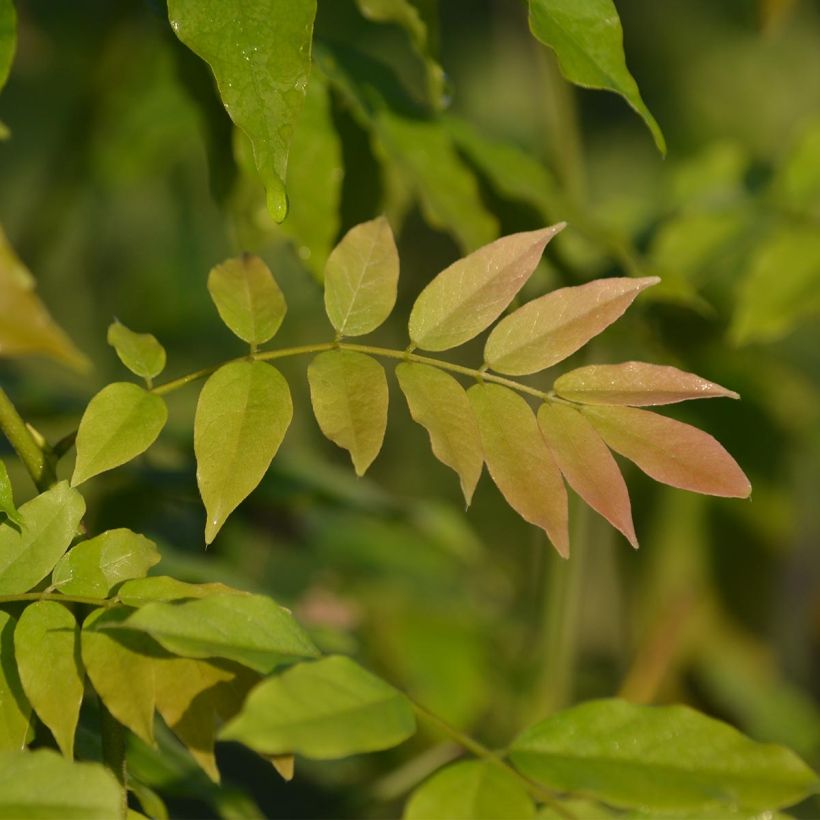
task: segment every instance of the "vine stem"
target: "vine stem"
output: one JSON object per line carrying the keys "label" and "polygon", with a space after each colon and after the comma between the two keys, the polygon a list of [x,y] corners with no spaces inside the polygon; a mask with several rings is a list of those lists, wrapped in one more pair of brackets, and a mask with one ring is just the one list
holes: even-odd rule
{"label": "vine stem", "polygon": [[39,445],[15,407],[4,390],[0,387],[0,427],[27,470],[39,491],[43,492],[56,482],[56,475],[50,455],[44,448]]}

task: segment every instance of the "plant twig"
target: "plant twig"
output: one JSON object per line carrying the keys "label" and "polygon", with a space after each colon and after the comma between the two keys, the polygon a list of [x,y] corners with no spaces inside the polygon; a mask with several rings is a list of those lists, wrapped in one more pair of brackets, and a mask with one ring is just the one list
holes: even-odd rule
{"label": "plant twig", "polygon": [[26,468],[39,491],[43,492],[55,483],[57,479],[52,460],[49,453],[39,445],[4,390],[0,387],[0,428]]}

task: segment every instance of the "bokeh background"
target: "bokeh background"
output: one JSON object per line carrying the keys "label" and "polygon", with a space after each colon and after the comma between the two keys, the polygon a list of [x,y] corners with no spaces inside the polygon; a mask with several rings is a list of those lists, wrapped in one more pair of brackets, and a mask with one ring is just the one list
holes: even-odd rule
{"label": "bokeh background", "polygon": [[[751,502],[705,498],[656,485],[624,463],[641,549],[637,552],[593,513],[573,507],[573,558],[558,560],[541,533],[516,518],[485,475],[467,512],[455,477],[435,460],[392,380],[390,422],[383,452],[365,479],[356,479],[343,453],[322,438],[310,412],[303,360],[281,363],[294,391],[295,419],[273,468],[206,553],[194,474],[192,427],[197,385],[170,396],[171,421],[157,446],[139,461],[88,483],[90,530],[127,525],[157,540],[164,558],[156,570],[195,581],[218,580],[271,594],[294,609],[324,647],[354,654],[448,720],[497,747],[552,709],[586,698],[619,694],[639,702],[684,702],[731,722],[753,737],[788,744],[816,767],[820,764],[820,56],[820,7],[810,0],[619,0],[628,63],[669,144],[662,159],[640,119],[616,95],[573,88],[560,77],[553,56],[528,33],[525,4],[497,0],[427,0],[428,42],[420,45],[400,26],[367,20],[352,0],[319,0],[314,72],[289,166],[290,216],[281,228],[270,221],[244,139],[233,132],[205,66],[173,37],[162,2],[19,0],[19,48],[0,109],[12,136],[0,144],[0,221],[55,317],[94,364],[84,375],[40,359],[1,362],[0,377],[25,416],[54,440],[75,428],[87,400],[107,382],[128,377],[104,339],[111,317],[157,336],[169,349],[169,378],[241,354],[243,346],[221,325],[204,286],[210,266],[245,249],[263,255],[286,293],[289,309],[277,346],[330,339],[319,282],[325,257],[339,237],[355,223],[385,212],[397,234],[402,263],[399,304],[378,339],[404,348],[408,310],[423,284],[452,260],[499,235],[567,219],[570,226],[552,245],[522,298],[605,275],[659,275],[664,279],[594,343],[533,383],[547,385],[564,368],[633,358],[679,366],[739,391],[743,401],[713,400],[668,411],[715,434],[738,459],[755,486]],[[158,789],[177,817],[396,817],[406,792],[458,751],[426,730],[396,751],[326,764],[298,761],[296,781],[285,785],[268,765],[230,744],[219,749],[224,786],[212,786],[168,735],[162,738],[163,755],[134,744],[130,765]],[[19,502],[35,491],[18,467],[12,471]],[[431,94],[435,60],[447,73],[442,94]],[[454,354],[475,365],[481,347],[470,345]],[[816,799],[794,810],[799,817],[820,816]]]}

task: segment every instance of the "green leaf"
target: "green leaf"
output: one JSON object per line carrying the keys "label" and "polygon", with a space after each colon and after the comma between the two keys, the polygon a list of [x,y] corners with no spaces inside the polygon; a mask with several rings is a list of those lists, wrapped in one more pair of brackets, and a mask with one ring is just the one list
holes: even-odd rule
{"label": "green leaf", "polygon": [[[0,610],[0,751],[24,749],[33,733],[31,729],[31,708],[21,684],[14,652],[14,633],[17,622],[7,613]],[[0,780],[4,769],[0,768]],[[0,806],[3,797],[0,793]]]}
{"label": "green leaf", "polygon": [[478,424],[465,390],[452,376],[436,367],[404,361],[395,368],[401,390],[405,396],[413,419],[428,431],[434,456],[458,473],[466,503],[469,505],[482,470],[484,459]]}
{"label": "green leaf", "polygon": [[456,763],[438,771],[413,792],[403,814],[404,820],[429,820],[433,818],[446,818],[450,820],[506,820],[510,818],[534,818],[535,806],[522,782],[512,774],[486,761],[473,760]]}
{"label": "green leaf", "polygon": [[356,474],[362,477],[381,449],[386,429],[388,412],[388,389],[384,368],[373,358],[361,353],[345,350],[333,350],[321,353],[312,360],[308,368],[308,378],[314,415],[324,435],[336,444],[350,452]]}
{"label": "green leaf", "polygon": [[155,378],[164,370],[166,363],[166,352],[164,348],[152,334],[134,332],[116,320],[108,328],[107,341],[115,350],[120,360],[131,372],[148,380]]}
{"label": "green leaf", "polygon": [[206,512],[205,542],[211,543],[230,514],[260,482],[277,451],[291,422],[293,410],[290,392],[286,381],[277,369],[263,362],[240,361],[224,365],[208,379],[201,392],[197,406],[194,425],[194,446],[197,464],[197,481]]}
{"label": "green leaf", "polygon": [[190,658],[226,658],[266,674],[283,662],[319,655],[318,650],[289,612],[265,596],[242,594],[221,594],[174,603],[158,602],[145,605],[131,615],[123,625],[127,630],[138,630],[149,634],[168,651]]}
{"label": "green leaf", "polygon": [[167,408],[163,399],[132,383],[118,382],[109,385],[92,398],[80,422],[76,439],[77,458],[71,482],[74,487],[96,475],[126,463],[146,451],[155,441],[167,421]]}
{"label": "green leaf", "polygon": [[13,60],[16,46],[16,13],[12,0],[0,0],[0,91],[5,84],[9,74]]}
{"label": "green leaf", "polygon": [[566,558],[569,554],[568,516],[568,498],[558,467],[540,431],[533,411],[522,397],[508,388],[493,384],[486,383],[472,386],[467,392],[477,418],[487,467],[494,481],[509,504],[526,520],[544,530],[561,556]]}
{"label": "green leaf", "polygon": [[8,519],[21,527],[24,521],[16,508],[13,498],[13,490],[4,461],[0,460],[0,512],[5,514]]}
{"label": "green leaf", "polygon": [[112,774],[101,765],[94,763],[72,763],[47,748],[31,752],[0,752],[0,818],[30,818],[34,820],[109,820],[121,814],[121,788]]}
{"label": "green leaf", "polygon": [[227,593],[234,594],[244,594],[240,591],[219,583],[193,584],[180,581],[174,578],[166,576],[152,576],[127,581],[117,590],[117,597],[124,605],[132,607],[140,607],[148,603],[159,601],[167,601],[200,598],[211,595]]}
{"label": "green leaf", "polygon": [[561,361],[576,351],[620,317],[642,290],[661,281],[656,277],[635,278],[614,278],[598,280],[579,286],[558,289],[526,304],[502,320],[493,330],[487,340],[484,355],[486,364],[495,371],[510,375],[523,375],[537,372]]}
{"label": "green leaf", "polygon": [[160,561],[160,556],[154,543],[145,537],[127,529],[121,528],[107,531],[93,538],[76,544],[55,566],[52,576],[52,584],[64,594],[105,598],[116,584],[124,580],[143,577],[150,568]]}
{"label": "green leaf", "polygon": [[392,231],[388,222],[383,216],[356,226],[347,233],[331,253],[326,265],[324,298],[327,315],[340,336],[360,336],[373,331],[385,321],[395,305],[399,272],[399,259]]}
{"label": "green leaf", "polygon": [[222,730],[219,738],[239,741],[262,754],[296,753],[314,759],[335,759],[366,752],[391,748],[414,734],[416,727],[412,706],[403,694],[346,657],[331,656],[315,662],[299,664],[263,682],[252,691],[239,715]]}
{"label": "green leaf", "polygon": [[591,701],[554,715],[523,732],[510,747],[510,759],[525,774],[556,790],[583,794],[620,807],[666,811],[699,811],[706,815],[730,807],[754,811],[774,809],[799,801],[818,783],[815,775],[794,753],[782,747],[753,742],[729,726],[683,706],[660,707],[635,705],[619,700]]}
{"label": "green leaf", "polygon": [[221,318],[230,329],[240,338],[252,345],[263,344],[273,337],[281,325],[286,313],[286,305],[284,297],[270,270],[261,258],[247,253],[239,257],[227,260],[211,269],[208,279],[208,289]]}
{"label": "green leaf", "polygon": [[18,510],[24,522],[19,530],[7,523],[0,524],[0,595],[13,595],[29,591],[49,573],[68,547],[76,532],[85,510],[84,500],[77,491],[70,488],[66,482],[60,482],[51,489],[22,505]]}
{"label": "green leaf", "polygon": [[275,220],[281,222],[288,212],[285,185],[288,151],[304,100],[311,64],[311,45],[317,0],[260,0],[251,4],[238,0],[168,0],[168,12],[172,27],[179,39],[209,64],[215,76],[221,98],[231,119],[251,139],[257,168],[267,191],[268,209]]}
{"label": "green leaf", "polygon": [[548,242],[564,227],[563,223],[548,228],[505,236],[460,259],[438,274],[422,291],[412,309],[409,322],[409,333],[413,345],[425,350],[442,351],[462,344],[475,336],[495,321],[532,274]]}
{"label": "green leaf", "polygon": [[582,87],[612,91],[622,96],[643,119],[650,131],[659,151],[665,155],[666,145],[661,129],[641,98],[637,84],[627,68],[623,48],[623,29],[613,0],[529,0],[529,27],[537,39],[555,51],[562,74],[570,81]]}
{"label": "green leaf", "polygon": [[15,654],[23,690],[38,716],[51,731],[63,754],[69,758],[73,757],[74,741],[83,695],[84,672],[80,660],[79,628],[73,614],[62,604],[52,601],[37,601],[24,609],[15,628],[14,635]]}

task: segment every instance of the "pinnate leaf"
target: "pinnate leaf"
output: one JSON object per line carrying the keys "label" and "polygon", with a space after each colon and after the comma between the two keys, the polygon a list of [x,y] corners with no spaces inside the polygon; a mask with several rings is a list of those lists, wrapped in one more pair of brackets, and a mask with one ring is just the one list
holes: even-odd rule
{"label": "pinnate leaf", "polygon": [[211,269],[208,279],[208,289],[221,318],[236,336],[253,345],[263,344],[273,337],[283,322],[286,312],[286,301],[270,270],[260,257],[246,253],[239,257],[227,260]]}
{"label": "pinnate leaf", "polygon": [[211,543],[229,515],[261,481],[278,449],[291,422],[293,409],[290,392],[286,381],[277,369],[263,362],[240,361],[224,365],[209,378],[202,389],[197,406],[194,425],[194,446],[197,463],[197,481],[206,512],[205,542]]}
{"label": "pinnate leaf", "polygon": [[729,453],[710,435],[696,428],[676,420],[647,411],[629,407],[586,406],[583,411],[609,447],[632,461],[649,476],[662,483],[699,493],[727,497],[747,498],[751,492],[749,480]]}
{"label": "pinnate leaf", "polygon": [[51,489],[22,505],[19,510],[23,523],[19,529],[7,523],[0,524],[0,595],[25,593],[30,590],[48,574],[68,547],[76,532],[85,510],[84,500],[77,491],[70,488],[66,482],[60,482]]}
{"label": "pinnate leaf", "polygon": [[633,547],[637,548],[638,544],[631,515],[631,506],[627,488],[618,465],[604,442],[587,419],[574,408],[558,404],[543,404],[536,415],[540,429],[564,478],[585,502],[599,513],[624,535]]}
{"label": "pinnate leaf", "polygon": [[404,695],[348,658],[340,656],[330,656],[315,662],[299,664],[262,682],[252,691],[239,715],[224,728],[220,735],[222,739],[239,741],[262,754],[296,753],[314,759],[334,759],[360,753],[385,749],[399,744],[415,732],[415,717],[410,703]]}
{"label": "pinnate leaf", "polygon": [[62,604],[52,601],[36,601],[23,610],[14,631],[15,654],[23,690],[38,716],[51,731],[65,757],[73,758],[74,737],[82,701],[84,672],[80,663],[79,627],[72,613]]}
{"label": "pinnate leaf", "polygon": [[361,353],[344,350],[334,350],[321,353],[313,359],[308,368],[308,378],[313,409],[320,428],[325,436],[339,446],[350,452],[356,474],[362,476],[379,453],[382,445],[386,428],[389,395],[384,368],[373,358]]}
{"label": "pinnate leaf", "polygon": [[613,278],[594,281],[580,286],[561,288],[526,304],[505,318],[494,328],[487,341],[484,354],[487,365],[495,371],[511,375],[522,375],[536,372],[560,362],[576,351],[620,317],[642,290],[660,281],[657,277],[637,278]]}
{"label": "pinnate leaf", "polygon": [[458,473],[466,503],[470,503],[482,469],[484,459],[479,429],[472,406],[463,387],[452,376],[436,367],[410,362],[403,362],[397,366],[396,371],[400,387],[406,398],[413,419],[428,431],[434,456]]}
{"label": "pinnate leaf", "polygon": [[559,395],[570,400],[587,404],[645,406],[669,404],[692,399],[718,397],[739,398],[738,394],[693,374],[685,372],[673,367],[637,362],[626,362],[614,365],[593,365],[577,369],[564,374],[555,381],[554,388]]}
{"label": "pinnate leaf", "polygon": [[167,408],[163,399],[132,383],[118,382],[109,385],[92,398],[80,422],[76,440],[77,459],[71,482],[74,487],[96,475],[126,463],[146,451],[158,437],[167,420]]}
{"label": "pinnate leaf", "polygon": [[135,374],[149,380],[155,378],[164,370],[166,363],[166,352],[164,348],[152,334],[134,332],[118,321],[114,321],[108,328],[107,341],[115,350],[122,363]]}
{"label": "pinnate leaf", "polygon": [[486,761],[473,760],[455,763],[437,772],[412,793],[403,815],[404,820],[429,820],[433,818],[447,818],[451,820],[502,820],[506,818],[531,818],[535,816],[535,807],[526,789],[514,775]]}
{"label": "pinnate leaf", "polygon": [[0,460],[0,513],[5,514],[8,519],[19,526],[23,524],[23,520],[16,508],[13,498],[13,490],[4,461]]}
{"label": "pinnate leaf", "polygon": [[151,576],[127,581],[117,590],[117,597],[124,605],[132,607],[140,607],[148,603],[159,601],[168,601],[200,598],[216,594],[244,594],[240,591],[219,583],[190,584],[168,576]]}
{"label": "pinnate leaf", "polygon": [[[15,658],[13,637],[17,621],[4,611],[0,611],[0,753],[10,750],[20,750],[25,748],[31,732],[31,707],[22,688]],[[4,772],[0,768],[0,781]]]}
{"label": "pinnate leaf", "polygon": [[619,807],[661,811],[702,812],[704,817],[727,808],[750,811],[772,810],[800,800],[817,782],[816,776],[793,752],[778,746],[753,742],[728,725],[682,706],[641,706],[614,699],[591,701],[556,714],[526,730],[511,744],[510,759],[521,772],[556,790],[583,794]]}
{"label": "pinnate leaf", "polygon": [[518,394],[503,386],[487,383],[475,385],[467,391],[477,418],[486,462],[492,478],[507,501],[525,520],[542,528],[562,557],[569,556],[568,513],[568,498],[559,470],[538,426],[535,415],[527,402]]}
{"label": "pinnate leaf", "polygon": [[460,345],[477,335],[497,319],[533,272],[548,242],[564,227],[564,222],[543,229],[515,234],[500,238],[452,264],[436,276],[422,291],[412,309],[409,322],[410,339],[415,346],[425,350],[440,351]]}
{"label": "pinnate leaf", "polygon": [[325,287],[324,298],[326,311],[331,323],[340,336],[358,336],[366,334],[380,326],[387,318],[395,305],[399,272],[399,257],[390,225],[383,216],[356,226],[348,232],[330,254],[325,269]]}

